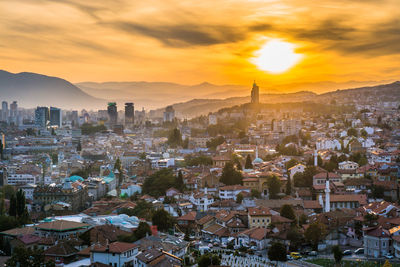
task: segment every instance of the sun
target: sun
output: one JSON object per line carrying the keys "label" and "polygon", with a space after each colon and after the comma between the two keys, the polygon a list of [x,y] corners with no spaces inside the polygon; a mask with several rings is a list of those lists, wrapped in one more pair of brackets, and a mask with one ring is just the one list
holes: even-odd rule
{"label": "sun", "polygon": [[298,63],[301,59],[303,55],[295,53],[295,45],[291,43],[279,40],[280,39],[271,39],[264,44],[261,48],[255,52],[255,57],[251,60],[260,70],[265,71],[276,74],[282,73],[286,71]]}

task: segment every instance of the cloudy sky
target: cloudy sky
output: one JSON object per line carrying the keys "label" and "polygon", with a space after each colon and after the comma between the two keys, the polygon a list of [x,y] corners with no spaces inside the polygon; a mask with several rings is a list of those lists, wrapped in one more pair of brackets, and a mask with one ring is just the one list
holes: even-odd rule
{"label": "cloudy sky", "polygon": [[[400,80],[400,0],[329,0],[325,1],[293,0],[184,0],[148,0],[144,1],[130,0],[99,0],[93,1],[71,0],[1,0],[0,5],[0,68],[12,72],[30,71],[64,78],[72,82],[95,81],[164,81],[193,84],[206,81],[218,84],[250,84],[256,78],[262,89],[278,87],[290,91],[300,84],[308,85],[331,82],[338,83]],[[290,43],[301,58],[291,69],[278,74],[264,71],[254,63],[260,49],[272,39]]]}

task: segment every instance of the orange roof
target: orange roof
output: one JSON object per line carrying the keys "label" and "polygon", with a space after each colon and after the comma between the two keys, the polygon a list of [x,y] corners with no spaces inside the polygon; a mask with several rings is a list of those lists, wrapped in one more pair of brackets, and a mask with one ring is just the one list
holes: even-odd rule
{"label": "orange roof", "polygon": [[120,254],[124,252],[132,249],[138,246],[135,244],[123,242],[118,242],[118,241],[105,246],[98,246],[91,249],[91,251],[96,252],[107,252]]}
{"label": "orange roof", "polygon": [[271,214],[270,209],[266,207],[257,207],[255,208],[249,208],[248,210],[248,214],[251,216],[270,216]]}

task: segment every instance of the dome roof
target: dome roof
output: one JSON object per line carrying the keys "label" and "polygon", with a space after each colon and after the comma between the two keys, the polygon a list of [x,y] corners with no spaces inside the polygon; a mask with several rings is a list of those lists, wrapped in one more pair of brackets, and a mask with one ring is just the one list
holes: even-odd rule
{"label": "dome roof", "polygon": [[263,160],[260,158],[255,158],[252,163],[254,164],[258,164],[263,163]]}
{"label": "dome roof", "polygon": [[80,181],[84,181],[84,179],[80,176],[76,175],[72,175],[74,176],[70,176],[69,179],[68,177],[69,181],[74,182],[78,180]]}

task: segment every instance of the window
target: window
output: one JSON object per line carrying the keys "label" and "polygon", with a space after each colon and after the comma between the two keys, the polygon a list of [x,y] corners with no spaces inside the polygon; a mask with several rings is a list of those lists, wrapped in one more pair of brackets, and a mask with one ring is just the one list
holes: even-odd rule
{"label": "window", "polygon": [[255,219],[253,219],[253,223],[255,223]]}

